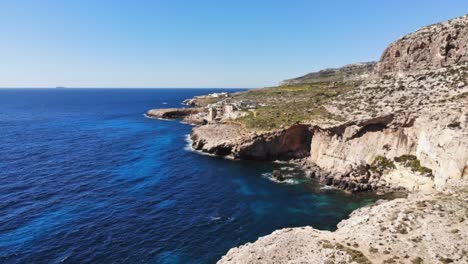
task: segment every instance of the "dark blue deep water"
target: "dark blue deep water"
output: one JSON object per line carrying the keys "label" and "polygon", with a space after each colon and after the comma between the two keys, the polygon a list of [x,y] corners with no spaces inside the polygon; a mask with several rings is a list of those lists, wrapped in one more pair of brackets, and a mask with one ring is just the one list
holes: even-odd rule
{"label": "dark blue deep water", "polygon": [[354,209],[373,201],[374,197],[346,195],[340,192],[321,192],[318,185],[299,178],[294,184],[278,184],[261,175],[270,171],[278,164],[231,161],[198,154],[186,149],[186,136],[191,130],[191,126],[173,121],[152,120],[144,117],[142,113],[151,108],[178,107],[183,99],[220,90],[184,89],[0,89],[0,263],[213,263],[230,248],[256,239],[280,228],[310,225],[317,228],[331,230]]}

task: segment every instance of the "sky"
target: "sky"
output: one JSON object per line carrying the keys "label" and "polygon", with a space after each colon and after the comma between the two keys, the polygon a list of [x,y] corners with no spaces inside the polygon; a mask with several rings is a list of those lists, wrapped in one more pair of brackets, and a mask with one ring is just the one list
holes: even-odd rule
{"label": "sky", "polygon": [[398,0],[386,1],[364,0],[330,0],[324,1],[300,0],[62,0],[0,0],[0,87],[93,87],[106,88],[117,87],[153,88],[192,87],[219,88],[250,88],[272,86],[285,79],[299,76],[309,72],[356,62],[378,60],[385,47],[396,39],[423,26],[442,21],[468,13],[468,2],[464,0]]}

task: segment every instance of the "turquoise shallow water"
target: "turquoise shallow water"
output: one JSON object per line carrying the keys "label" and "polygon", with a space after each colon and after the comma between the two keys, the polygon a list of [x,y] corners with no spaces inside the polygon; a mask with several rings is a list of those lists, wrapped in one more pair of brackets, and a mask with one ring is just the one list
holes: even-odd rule
{"label": "turquoise shallow water", "polygon": [[183,99],[220,90],[192,89],[169,90],[162,89],[0,89],[0,263],[213,263],[232,247],[253,241],[279,228],[309,225],[321,229],[334,230],[338,222],[348,216],[351,211],[375,200],[371,195],[349,195],[335,191],[324,191],[315,183],[299,177],[282,184],[271,181],[267,174],[284,165],[269,163],[233,161],[197,154],[187,149],[186,135],[191,131],[191,126],[175,122],[148,119],[142,115],[147,109],[161,107],[178,107]]}

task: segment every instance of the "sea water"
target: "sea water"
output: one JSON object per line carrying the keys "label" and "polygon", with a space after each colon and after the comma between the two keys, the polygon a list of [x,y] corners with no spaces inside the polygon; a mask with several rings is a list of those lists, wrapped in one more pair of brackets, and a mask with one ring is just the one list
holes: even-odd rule
{"label": "sea water", "polygon": [[219,89],[0,89],[0,263],[214,263],[231,248],[250,242],[281,228],[309,225],[319,229],[334,230],[339,221],[348,217],[351,211],[375,200],[372,195],[349,195],[336,190],[329,190],[292,172],[285,182],[276,182],[270,178],[272,169],[280,169],[286,165],[280,163],[235,161],[199,154],[187,148],[187,138],[192,126],[180,122],[149,119],[143,115],[150,108],[180,107],[181,100],[198,95],[223,91]]}

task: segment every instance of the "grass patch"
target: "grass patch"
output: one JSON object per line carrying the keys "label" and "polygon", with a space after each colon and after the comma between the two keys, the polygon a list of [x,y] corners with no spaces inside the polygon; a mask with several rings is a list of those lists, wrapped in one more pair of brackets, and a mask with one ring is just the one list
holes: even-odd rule
{"label": "grass patch", "polygon": [[266,106],[257,109],[238,119],[240,123],[253,130],[270,130],[279,128],[283,126],[286,127],[296,123],[307,122],[322,119],[341,120],[341,117],[333,115],[326,110],[324,105],[331,100],[342,94],[352,91],[358,85],[352,82],[337,82],[333,83],[327,82],[318,82],[320,83],[282,86],[249,90],[249,91],[237,93],[232,96],[232,101],[247,100],[253,100]]}

